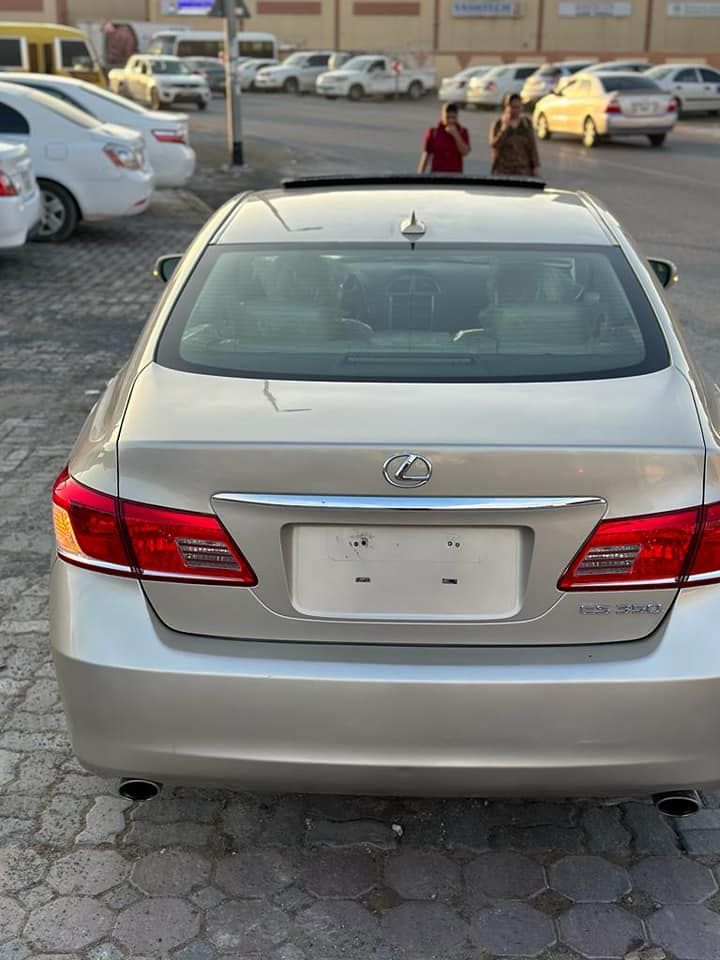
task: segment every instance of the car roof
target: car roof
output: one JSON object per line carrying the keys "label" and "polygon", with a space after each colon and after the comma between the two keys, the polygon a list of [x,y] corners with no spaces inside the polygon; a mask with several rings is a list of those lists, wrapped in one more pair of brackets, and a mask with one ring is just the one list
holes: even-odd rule
{"label": "car roof", "polygon": [[520,243],[609,245],[616,242],[592,203],[583,195],[571,191],[548,189],[522,189],[522,185],[486,185],[468,178],[440,184],[428,178],[403,181],[361,179],[357,184],[309,183],[243,195],[212,241],[219,244],[246,243],[377,243],[397,241],[401,236],[401,225],[415,214],[427,230],[419,243]]}

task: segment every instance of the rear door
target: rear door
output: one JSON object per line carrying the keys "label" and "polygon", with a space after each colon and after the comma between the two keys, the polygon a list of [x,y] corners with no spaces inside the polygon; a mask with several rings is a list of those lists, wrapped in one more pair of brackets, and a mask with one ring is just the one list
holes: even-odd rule
{"label": "rear door", "polygon": [[[603,517],[626,518],[679,511],[702,502],[704,447],[691,391],[683,375],[670,364],[662,331],[620,253],[604,247],[583,251],[436,248],[395,244],[322,248],[297,242],[292,247],[234,246],[212,249],[186,285],[155,359],[138,376],[118,441],[120,497],[169,509],[216,514],[254,570],[259,583],[252,588],[144,579],[144,589],[159,617],[175,630],[205,635],[328,642],[454,644],[569,644],[633,639],[654,631],[674,599],[675,587],[560,590],[557,583]],[[586,570],[634,563],[633,543],[596,550]],[[287,230],[297,221],[275,200]]]}
{"label": "rear door", "polygon": [[699,72],[696,68],[683,68],[676,73],[674,79],[672,89],[681,99],[686,110],[697,110],[702,108],[703,94],[704,93]]}

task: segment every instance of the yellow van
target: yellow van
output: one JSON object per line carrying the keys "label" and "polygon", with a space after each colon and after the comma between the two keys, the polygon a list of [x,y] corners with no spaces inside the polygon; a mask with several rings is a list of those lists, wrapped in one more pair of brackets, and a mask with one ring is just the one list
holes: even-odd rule
{"label": "yellow van", "polygon": [[99,60],[86,34],[76,28],[55,24],[0,21],[0,79],[4,70],[49,73],[85,80],[106,87],[106,79]]}

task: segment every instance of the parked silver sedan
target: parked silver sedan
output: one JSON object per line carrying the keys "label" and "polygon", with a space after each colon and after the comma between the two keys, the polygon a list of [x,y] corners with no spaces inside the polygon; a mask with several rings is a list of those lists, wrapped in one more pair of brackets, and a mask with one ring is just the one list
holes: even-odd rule
{"label": "parked silver sedan", "polygon": [[610,212],[584,194],[546,189],[538,181],[397,177],[296,181],[282,189],[234,198],[212,217],[183,256],[161,260],[156,270],[170,280],[130,358],[92,411],[52,492],[57,554],[52,567],[52,647],[75,751],[87,768],[133,779],[122,788],[130,796],[150,796],[163,781],[233,784],[252,789],[458,794],[612,794],[720,783],[720,649],[716,627],[720,598],[720,459],[714,396],[709,397],[683,348],[657,278],[673,280],[672,264],[644,261]]}
{"label": "parked silver sedan", "polygon": [[442,102],[447,103],[466,104],[470,81],[485,75],[491,70],[491,65],[476,65],[467,68],[449,77],[443,78],[438,89],[438,99]]}
{"label": "parked silver sedan", "polygon": [[556,91],[538,101],[533,114],[535,128],[539,139],[548,139],[555,134],[579,136],[586,147],[596,146],[600,140],[613,137],[646,136],[653,147],[661,147],[677,120],[677,102],[660,88],[652,79],[633,73],[587,71],[574,75],[559,85]]}
{"label": "parked silver sedan", "polygon": [[539,99],[552,92],[563,78],[585,69],[591,65],[592,61],[586,60],[571,60],[544,64],[526,79],[520,94],[523,103],[528,109],[532,109]]}

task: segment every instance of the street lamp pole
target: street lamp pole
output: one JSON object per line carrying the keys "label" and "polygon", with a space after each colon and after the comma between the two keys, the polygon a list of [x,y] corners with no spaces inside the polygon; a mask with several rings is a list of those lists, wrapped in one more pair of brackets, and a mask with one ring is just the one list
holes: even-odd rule
{"label": "street lamp pole", "polygon": [[238,0],[224,0],[225,32],[226,107],[229,160],[230,167],[243,166],[243,145],[241,127],[241,111],[240,92],[238,80],[238,53],[236,9]]}

